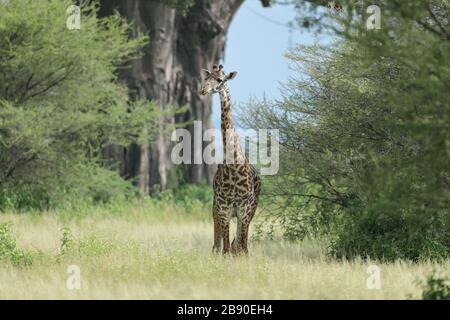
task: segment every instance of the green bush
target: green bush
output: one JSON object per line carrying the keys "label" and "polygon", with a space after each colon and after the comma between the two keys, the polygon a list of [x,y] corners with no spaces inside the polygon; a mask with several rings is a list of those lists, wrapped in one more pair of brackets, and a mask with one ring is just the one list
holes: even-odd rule
{"label": "green bush", "polygon": [[28,185],[17,185],[12,188],[4,186],[0,191],[0,211],[13,210],[19,210],[31,208],[38,209],[38,210],[46,208],[50,206],[50,198],[47,192],[47,188],[40,186]]}
{"label": "green bush", "polygon": [[450,236],[445,226],[438,221],[435,221],[434,225],[426,227],[420,222],[416,225],[412,225],[413,219],[407,215],[398,215],[390,213],[374,212],[365,212],[363,211],[351,216],[342,217],[333,230],[333,240],[331,244],[331,252],[335,257],[349,259],[361,256],[364,257],[376,257],[382,260],[389,260],[404,259],[417,261],[430,259],[438,260],[450,258],[450,246],[446,245],[450,243]]}
{"label": "green bush", "polygon": [[0,223],[0,261],[7,261],[11,263],[16,266],[31,265],[32,263],[32,256],[30,252],[24,251],[17,248],[16,242],[12,234],[11,229],[11,225],[8,223]]}
{"label": "green bush", "polygon": [[169,189],[159,193],[154,196],[154,201],[159,202],[164,205],[171,203],[176,205],[182,207],[184,212],[195,214],[200,213],[198,212],[204,213],[205,211],[212,212],[213,191],[211,186],[205,184],[199,185],[185,184],[173,189]]}
{"label": "green bush", "polygon": [[69,251],[73,248],[74,242],[72,233],[70,228],[68,227],[63,227],[61,230],[62,233],[60,241],[60,253],[63,254],[67,253]]}
{"label": "green bush", "polygon": [[422,300],[450,300],[450,280],[447,278],[442,278],[434,274],[427,278],[425,283],[422,289]]}
{"label": "green bush", "polygon": [[[63,180],[48,176],[43,182],[37,181],[36,182],[30,181],[26,183],[18,181],[14,186],[4,185],[0,192],[0,211],[13,210],[17,211],[36,210],[44,210],[50,208],[63,208],[67,209],[72,208],[76,209],[99,205],[109,205],[121,203],[138,198],[138,190],[132,185],[131,181],[124,180],[115,172],[101,166],[94,162],[85,161],[84,163],[73,164],[72,168],[73,172],[66,171],[66,175]],[[58,186],[53,189],[52,186]]]}
{"label": "green bush", "polygon": [[187,184],[181,186],[178,188],[173,190],[174,196],[174,201],[187,207],[202,206],[211,206],[213,197],[213,190],[211,186],[207,185],[197,185]]}
{"label": "green bush", "polygon": [[[132,195],[130,182],[123,182],[118,175],[105,169],[101,151],[110,144],[126,145],[132,142],[151,140],[157,110],[152,103],[129,100],[128,88],[117,80],[117,68],[139,55],[139,51],[149,39],[141,34],[131,40],[129,34],[131,26],[117,14],[101,19],[97,18],[97,1],[81,3],[81,30],[70,30],[66,29],[67,9],[74,2],[69,0],[30,1],[18,0],[1,4],[0,27],[0,210],[34,208],[38,210],[63,205],[67,202],[105,203]],[[149,128],[145,137],[142,130],[145,126]]]}
{"label": "green bush", "polygon": [[[299,46],[286,55],[296,73],[286,84],[279,100],[253,102],[244,108],[243,125],[254,128],[277,128],[280,132],[280,175],[265,178],[264,185],[269,186],[274,205],[274,215],[278,217],[289,239],[301,239],[308,235],[332,239],[329,253],[346,258],[361,256],[376,259],[440,259],[450,257],[450,170],[449,135],[450,112],[447,86],[450,80],[450,43],[446,37],[448,30],[447,16],[449,7],[447,2],[428,0],[411,0],[406,8],[400,0],[382,1],[383,28],[376,30],[367,30],[359,15],[345,19],[340,15],[317,21],[334,30],[335,42],[330,45]],[[357,12],[352,0],[340,2],[344,12]]]}

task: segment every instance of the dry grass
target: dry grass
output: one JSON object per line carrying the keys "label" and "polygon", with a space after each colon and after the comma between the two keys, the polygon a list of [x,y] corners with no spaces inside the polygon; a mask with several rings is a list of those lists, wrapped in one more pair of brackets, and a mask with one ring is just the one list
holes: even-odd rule
{"label": "dry grass", "polygon": [[[308,243],[297,245],[281,241],[251,242],[250,257],[232,258],[211,255],[212,227],[210,220],[187,218],[166,208],[156,212],[154,208],[130,208],[127,212],[114,216],[96,214],[76,219],[69,219],[56,213],[34,214],[0,214],[0,223],[11,220],[18,247],[33,251],[33,264],[29,266],[14,266],[6,262],[0,262],[0,298],[5,299],[229,299],[404,299],[410,295],[419,296],[420,289],[416,283],[416,279],[423,279],[435,269],[450,269],[450,262],[438,264],[429,262],[420,264],[401,262],[387,264],[363,261],[341,262],[326,257],[319,246]],[[367,266],[377,264],[381,270],[382,290],[367,290]],[[79,265],[81,272],[81,290],[69,290],[66,286],[67,275],[66,270],[69,265]],[[69,227],[73,235],[73,242],[65,254],[60,253],[62,226]]]}

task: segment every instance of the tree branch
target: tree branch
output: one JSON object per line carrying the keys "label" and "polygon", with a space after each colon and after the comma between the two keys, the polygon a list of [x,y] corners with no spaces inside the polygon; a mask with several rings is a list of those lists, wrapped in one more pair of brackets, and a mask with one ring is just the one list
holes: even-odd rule
{"label": "tree branch", "polygon": [[425,30],[429,31],[434,34],[438,36],[447,40],[450,40],[450,34],[448,34],[442,33],[428,25],[428,24],[420,20],[418,20],[417,23],[422,26]]}

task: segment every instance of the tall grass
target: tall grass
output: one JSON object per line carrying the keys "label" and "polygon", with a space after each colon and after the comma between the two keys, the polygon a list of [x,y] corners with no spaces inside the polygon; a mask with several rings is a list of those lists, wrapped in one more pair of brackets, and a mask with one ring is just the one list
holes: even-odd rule
{"label": "tall grass", "polygon": [[[416,263],[399,261],[391,263],[382,263],[357,259],[353,261],[337,261],[325,255],[321,244],[307,241],[297,245],[286,241],[276,233],[269,239],[252,238],[249,257],[234,258],[212,255],[212,226],[209,208],[202,206],[186,212],[180,204],[146,200],[118,209],[112,214],[105,207],[91,208],[90,212],[79,213],[58,211],[50,211],[39,214],[27,214],[5,213],[0,215],[0,223],[8,223],[17,248],[32,253],[32,265],[16,265],[7,260],[0,261],[0,298],[83,299],[261,299],[402,299],[410,296],[421,297],[420,288],[417,284],[417,279],[425,279],[433,269],[450,270],[450,261]],[[382,286],[380,290],[370,290],[366,288],[367,267],[372,264],[380,266]],[[81,273],[81,290],[69,290],[66,286],[68,265],[79,265]]]}

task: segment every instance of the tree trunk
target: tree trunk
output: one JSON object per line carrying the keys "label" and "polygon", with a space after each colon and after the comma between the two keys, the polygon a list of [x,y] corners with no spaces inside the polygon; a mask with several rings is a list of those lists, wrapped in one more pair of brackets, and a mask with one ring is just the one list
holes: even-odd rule
{"label": "tree trunk", "polygon": [[[104,153],[120,164],[121,172],[125,177],[137,177],[137,184],[143,193],[155,192],[157,188],[165,189],[168,185],[176,185],[178,179],[170,179],[175,171],[170,159],[170,130],[166,130],[167,126],[173,126],[177,123],[195,120],[202,121],[203,130],[211,127],[212,98],[202,99],[197,94],[201,80],[201,68],[210,68],[212,64],[217,63],[223,56],[228,28],[233,17],[244,0],[199,0],[190,8],[185,16],[180,15],[175,9],[158,0],[103,0],[101,6],[100,15],[107,15],[116,10],[134,24],[132,37],[139,31],[150,34],[150,44],[144,48],[144,55],[141,59],[133,61],[130,68],[121,72],[120,77],[129,87],[133,99],[153,100],[163,109],[173,106],[187,106],[187,112],[174,116],[165,116],[161,119],[156,140],[152,145],[134,146],[118,151],[116,146]],[[184,180],[191,183],[212,182],[214,167],[203,165],[185,165],[183,171]],[[186,127],[194,138],[193,124]],[[193,149],[192,154],[203,151]]]}

